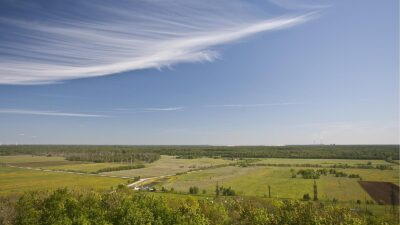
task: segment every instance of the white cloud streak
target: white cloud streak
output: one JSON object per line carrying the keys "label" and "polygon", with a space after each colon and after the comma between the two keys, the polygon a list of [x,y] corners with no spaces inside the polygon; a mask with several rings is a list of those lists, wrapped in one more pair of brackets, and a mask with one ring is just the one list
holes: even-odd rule
{"label": "white cloud streak", "polygon": [[218,108],[246,108],[263,107],[276,106],[280,106],[297,105],[301,103],[289,102],[285,102],[283,103],[278,103],[260,104],[232,104],[214,105],[208,105],[205,107]]}
{"label": "white cloud streak", "polygon": [[295,10],[302,9],[312,9],[314,10],[326,8],[331,6],[331,4],[327,4],[327,1],[321,0],[304,0],[300,1],[296,0],[268,0],[272,3],[281,7],[289,9],[297,9]]}
{"label": "white cloud streak", "polygon": [[218,56],[214,48],[261,32],[285,28],[305,22],[314,16],[313,14],[293,15],[279,15],[271,16],[245,1],[235,0],[217,1],[164,0],[144,1],[88,1],[67,1],[73,6],[67,6],[61,10],[51,10],[47,7],[39,6],[22,7],[22,13],[30,14],[30,18],[22,16],[0,16],[0,52],[0,84],[42,84],[58,82],[64,80],[89,77],[100,76],[141,69],[167,67],[172,64],[184,62],[214,61]]}
{"label": "white cloud streak", "polygon": [[72,117],[108,117],[104,115],[78,113],[60,112],[56,111],[43,111],[31,110],[11,109],[0,109],[0,114],[17,114],[30,115],[49,116],[53,116]]}
{"label": "white cloud streak", "polygon": [[176,111],[184,109],[184,107],[169,107],[167,108],[145,108],[142,110],[147,111]]}

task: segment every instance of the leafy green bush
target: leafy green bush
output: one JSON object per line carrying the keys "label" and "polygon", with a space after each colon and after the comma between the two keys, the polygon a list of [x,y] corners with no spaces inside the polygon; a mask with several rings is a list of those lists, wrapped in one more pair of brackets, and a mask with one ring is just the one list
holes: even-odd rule
{"label": "leafy green bush", "polygon": [[319,179],[320,175],[319,173],[312,169],[302,169],[298,171],[297,174],[299,174],[305,179]]}
{"label": "leafy green bush", "polygon": [[[20,225],[74,225],[87,224],[110,225],[136,225],[146,224],[169,225],[175,224],[180,225],[199,225],[247,224],[251,225],[266,224],[279,225],[277,224],[295,225],[340,224],[360,225],[369,224],[397,224],[398,220],[393,217],[377,217],[370,214],[363,214],[345,207],[334,205],[316,204],[312,202],[304,202],[289,200],[279,200],[265,201],[261,199],[249,198],[223,198],[196,200],[190,197],[182,199],[159,197],[134,192],[130,189],[122,187],[111,193],[83,192],[72,192],[65,189],[61,189],[48,193],[29,193],[22,196],[15,205],[9,207],[15,212],[11,219],[11,224]],[[5,203],[0,202],[0,206]]]}
{"label": "leafy green bush", "polygon": [[198,194],[199,190],[200,189],[196,186],[191,187],[189,189],[189,193],[192,194]]}

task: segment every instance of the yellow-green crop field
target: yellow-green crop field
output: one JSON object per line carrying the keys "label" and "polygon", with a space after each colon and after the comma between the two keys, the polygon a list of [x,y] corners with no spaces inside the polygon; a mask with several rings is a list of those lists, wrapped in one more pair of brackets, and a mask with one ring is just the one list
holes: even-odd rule
{"label": "yellow-green crop field", "polygon": [[72,171],[91,172],[95,172],[99,170],[104,168],[108,168],[122,166],[126,165],[127,164],[113,163],[85,163],[81,164],[72,164],[56,166],[52,166],[42,167],[44,168],[54,170],[65,170]]}
{"label": "yellow-green crop field", "polygon": [[226,164],[232,163],[232,160],[220,159],[207,158],[187,159],[178,159],[172,156],[161,156],[161,159],[149,164],[146,164],[145,168],[129,170],[118,171],[108,172],[103,174],[119,176],[130,177],[140,176],[143,177],[155,177],[169,175],[174,175],[177,173],[188,171],[194,169],[199,169],[217,165]]}
{"label": "yellow-green crop field", "polygon": [[5,164],[14,166],[25,167],[39,168],[53,170],[61,170],[83,172],[95,172],[101,169],[113,167],[123,166],[127,164],[113,163],[97,163],[77,161],[69,161],[62,157],[53,157],[39,156],[21,155],[16,156],[0,156],[0,165]]}
{"label": "yellow-green crop field", "polygon": [[[319,169],[313,168],[282,166],[252,166],[244,167],[227,165],[239,161],[235,160],[216,158],[178,159],[172,156],[162,156],[160,160],[146,164],[144,168],[109,172],[100,174],[108,176],[154,178],[146,181],[158,189],[163,187],[187,194],[190,186],[197,186],[201,192],[205,190],[207,195],[213,195],[217,183],[221,186],[233,188],[238,195],[268,197],[268,186],[271,186],[271,197],[282,198],[301,199],[305,193],[312,195],[314,179],[304,179],[299,176],[292,178],[293,170],[297,171],[301,169]],[[51,189],[62,187],[107,190],[112,186],[128,183],[126,179],[95,176],[90,176],[86,174],[74,174],[62,172],[49,172],[3,166],[0,169],[0,195],[16,194],[26,191],[34,190]],[[352,166],[371,164],[372,166],[379,165],[391,165],[393,170],[365,169],[350,168],[342,169],[336,168],[336,170],[351,174],[359,174],[364,181],[384,181],[399,184],[399,165],[394,164],[381,160],[314,159],[291,159],[269,158],[255,161],[254,163],[277,164],[316,164],[325,167],[341,164],[346,164]],[[0,156],[0,165],[7,165],[25,167],[42,168],[48,170],[60,170],[94,172],[102,168],[115,167],[123,165],[118,163],[99,163],[66,161],[63,157],[24,156]],[[318,188],[318,195],[321,200],[330,200],[335,199],[342,202],[350,202],[358,200],[371,200],[371,198],[358,183],[358,178],[339,177],[329,176],[322,176],[316,180]],[[218,165],[223,167],[209,168]]]}
{"label": "yellow-green crop field", "polygon": [[12,156],[0,156],[0,163],[6,163],[10,164],[21,163],[40,162],[45,162],[54,161],[58,162],[65,161],[64,157],[49,157],[41,156],[23,155],[14,155]]}
{"label": "yellow-green crop field", "polygon": [[0,164],[5,164],[17,166],[28,167],[33,167],[50,165],[58,165],[73,164],[77,162],[74,162],[65,160],[65,158],[61,157],[49,157],[41,156],[21,155],[17,155],[13,156],[0,156]]}
{"label": "yellow-green crop field", "polygon": [[[187,192],[191,186],[196,186],[201,190],[205,189],[207,193],[214,193],[215,187],[217,183],[221,186],[232,187],[238,194],[250,196],[268,196],[268,186],[271,186],[271,197],[297,199],[301,199],[303,195],[307,193],[313,195],[313,179],[304,179],[300,177],[294,178],[291,177],[292,173],[290,167],[277,167],[259,166],[245,167],[229,166],[225,167],[199,171],[195,171],[177,176],[162,179],[156,186],[159,188],[164,187],[168,189],[172,188],[177,191]],[[339,177],[329,176],[322,176],[316,180],[318,189],[318,195],[321,200],[329,200],[336,199],[340,201],[372,200],[359,184],[357,178]],[[398,185],[399,179],[399,171],[397,166],[396,169],[390,170],[366,169],[336,169],[349,174],[359,174],[363,180],[370,181],[385,181],[394,183]],[[294,167],[295,171],[306,168]]]}
{"label": "yellow-green crop field", "polygon": [[64,173],[39,171],[0,166],[0,196],[9,195],[17,195],[27,191],[46,190],[51,190],[66,187],[73,189],[80,189],[108,190],[120,184],[124,184],[128,181],[126,179],[102,177],[96,176],[72,174]]}

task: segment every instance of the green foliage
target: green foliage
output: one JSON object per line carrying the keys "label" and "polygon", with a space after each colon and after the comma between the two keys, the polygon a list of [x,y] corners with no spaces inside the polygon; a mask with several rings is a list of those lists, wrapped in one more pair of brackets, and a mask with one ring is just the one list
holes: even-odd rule
{"label": "green foliage", "polygon": [[39,208],[39,206],[42,206],[42,199],[39,199],[36,193],[31,193],[25,195],[20,198],[16,206],[16,211],[15,224],[22,225],[34,225],[39,224],[42,211]]}
{"label": "green foliage", "polygon": [[328,174],[328,170],[324,168],[325,169],[318,169],[317,172],[318,174],[326,176]]}
{"label": "green foliage", "polygon": [[356,174],[351,174],[347,176],[350,178],[361,178],[360,175]]}
{"label": "green foliage", "polygon": [[[361,179],[361,176],[357,174],[350,174],[350,175],[344,172],[335,170],[336,169],[331,169],[328,171],[327,169],[319,169],[315,171],[316,170],[310,169],[302,169],[298,171],[297,174],[299,174],[305,179],[319,179],[321,174],[322,175],[327,176],[329,171],[329,175],[330,174],[332,174],[336,177],[342,177],[357,178]],[[296,177],[293,173],[291,178],[295,178]]]}
{"label": "green foliage", "polygon": [[318,172],[312,169],[302,169],[298,171],[297,174],[299,174],[305,179],[319,179],[320,175]]}
{"label": "green foliage", "polygon": [[230,187],[226,188],[222,186],[220,188],[220,192],[221,192],[223,196],[235,196],[236,194],[234,190]]}
{"label": "green foliage", "polygon": [[303,200],[305,201],[309,201],[311,198],[309,194],[307,193],[303,195]]}
{"label": "green foliage", "polygon": [[399,221],[391,219],[378,217],[367,214],[363,215],[344,207],[332,205],[315,204],[311,202],[287,201],[273,200],[271,203],[255,199],[230,198],[209,200],[198,200],[190,198],[175,200],[157,197],[153,195],[134,194],[128,189],[119,189],[115,192],[100,194],[95,192],[75,193],[62,188],[54,192],[45,194],[32,193],[23,195],[13,207],[15,214],[12,224],[19,225],[48,225],[52,224],[73,225],[89,224],[102,225],[136,225],[149,224],[168,225],[172,224],[191,225],[213,224],[217,225],[230,224],[247,224],[251,225],[266,224],[279,225],[277,224],[298,225],[337,224],[395,224]]}
{"label": "green foliage", "polygon": [[198,194],[199,192],[199,188],[196,186],[191,187],[189,189],[189,193],[192,194]]}
{"label": "green foliage", "polygon": [[339,171],[335,173],[335,177],[347,177],[348,175],[344,172]]}
{"label": "green foliage", "polygon": [[389,165],[377,165],[375,168],[382,170],[392,170],[393,168]]}

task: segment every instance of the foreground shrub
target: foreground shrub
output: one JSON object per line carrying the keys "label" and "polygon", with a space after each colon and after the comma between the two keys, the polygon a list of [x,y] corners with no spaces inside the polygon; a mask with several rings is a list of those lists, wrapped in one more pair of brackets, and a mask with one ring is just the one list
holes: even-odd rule
{"label": "foreground shrub", "polygon": [[370,214],[360,214],[349,208],[332,205],[325,205],[318,203],[287,200],[267,200],[258,198],[226,197],[198,200],[192,197],[172,198],[157,197],[153,195],[134,192],[126,188],[121,188],[111,193],[99,193],[95,192],[79,193],[61,189],[48,193],[31,193],[23,195],[12,208],[16,215],[10,220],[11,224],[22,225],[83,225],[87,224],[104,225],[138,225],[145,224],[170,225],[174,224],[197,225],[222,225],[227,224],[250,225],[269,224],[276,225],[280,224],[293,225],[342,224],[395,224],[399,222],[382,217],[376,217]]}

